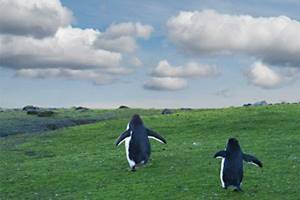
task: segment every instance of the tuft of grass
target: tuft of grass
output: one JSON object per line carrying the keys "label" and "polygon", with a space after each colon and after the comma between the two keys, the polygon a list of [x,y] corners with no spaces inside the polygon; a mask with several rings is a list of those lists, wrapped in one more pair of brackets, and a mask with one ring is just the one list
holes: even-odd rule
{"label": "tuft of grass", "polygon": [[[125,128],[132,111],[128,110],[120,111],[123,116],[105,120],[94,124],[78,126],[37,134],[20,134],[0,138],[0,161],[0,199],[296,199],[300,199],[299,183],[300,159],[300,105],[278,105],[274,106],[199,110],[195,110],[187,112],[178,110],[172,115],[160,115],[158,111],[148,110],[134,110],[142,115],[145,125],[158,132],[166,138],[168,145],[163,145],[151,140],[152,150],[151,160],[147,166],[139,168],[135,174],[129,171],[125,155],[124,147],[118,148],[114,147],[114,141]],[[259,169],[252,165],[245,165],[244,179],[242,187],[244,192],[240,193],[222,189],[219,180],[220,161],[212,158],[215,152],[224,148],[229,137],[235,137],[239,140],[244,152],[253,154],[263,162],[265,168]]]}

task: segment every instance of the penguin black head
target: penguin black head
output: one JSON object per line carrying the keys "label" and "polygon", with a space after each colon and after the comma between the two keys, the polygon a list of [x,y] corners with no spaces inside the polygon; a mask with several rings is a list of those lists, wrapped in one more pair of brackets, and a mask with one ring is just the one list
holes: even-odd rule
{"label": "penguin black head", "polygon": [[228,141],[226,150],[229,151],[236,151],[241,149],[238,141],[236,138],[230,138]]}
{"label": "penguin black head", "polygon": [[130,126],[132,127],[136,127],[140,125],[143,125],[143,121],[142,120],[138,114],[134,114],[132,117],[131,121],[130,122]]}

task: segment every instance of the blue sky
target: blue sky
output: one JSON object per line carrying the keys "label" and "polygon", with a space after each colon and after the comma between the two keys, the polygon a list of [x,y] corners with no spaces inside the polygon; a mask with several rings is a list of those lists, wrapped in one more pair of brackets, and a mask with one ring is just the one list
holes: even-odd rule
{"label": "blue sky", "polygon": [[[300,50],[300,25],[299,2],[294,0],[284,1],[273,0],[259,1],[235,1],[223,0],[201,1],[125,1],[110,0],[104,1],[55,0],[53,5],[44,0],[30,0],[29,9],[19,0],[3,0],[3,6],[8,12],[0,12],[0,83],[0,107],[19,107],[30,104],[51,107],[68,107],[78,105],[103,108],[114,108],[124,104],[133,107],[157,108],[170,107],[217,107],[234,106],[261,100],[272,102],[286,101],[291,102],[300,101],[300,61],[296,56]],[[25,10],[22,19],[15,19],[10,13],[18,14],[14,7]],[[30,6],[38,5],[39,12],[31,11]],[[74,36],[75,40],[69,41],[70,35]],[[40,16],[44,20],[37,20]],[[139,60],[138,64],[132,60]],[[93,39],[93,44],[88,43]]]}

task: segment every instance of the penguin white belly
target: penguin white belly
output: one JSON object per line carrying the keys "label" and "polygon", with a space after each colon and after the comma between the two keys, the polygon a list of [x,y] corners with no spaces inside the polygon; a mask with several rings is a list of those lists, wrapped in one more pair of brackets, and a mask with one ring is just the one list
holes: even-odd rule
{"label": "penguin white belly", "polygon": [[125,147],[126,155],[130,168],[134,167],[136,164],[134,161],[129,158],[129,146],[131,138],[132,137],[127,137],[125,140]]}
{"label": "penguin white belly", "polygon": [[225,184],[223,178],[223,172],[225,159],[223,158],[222,157],[221,168],[220,173],[220,177],[221,183],[223,188],[225,188]]}

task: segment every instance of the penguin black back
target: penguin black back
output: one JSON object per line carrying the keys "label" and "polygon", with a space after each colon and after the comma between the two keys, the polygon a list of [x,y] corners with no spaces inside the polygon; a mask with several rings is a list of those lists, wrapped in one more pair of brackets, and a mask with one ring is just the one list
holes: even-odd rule
{"label": "penguin black back", "polygon": [[139,126],[143,126],[143,122],[139,115],[138,114],[134,114],[136,115],[133,115],[129,124],[130,128],[135,128]]}
{"label": "penguin black back", "polygon": [[262,164],[258,159],[251,155],[245,154],[243,153],[241,148],[237,139],[233,138],[230,138],[227,143],[226,150],[217,152],[214,156],[216,158],[222,158],[221,168],[220,173],[220,177],[222,185],[223,188],[227,189],[227,187],[232,186],[236,188],[236,190],[240,191],[241,190],[240,185],[243,179],[243,160],[247,162],[252,163],[262,168]]}
{"label": "penguin black back", "polygon": [[135,161],[135,163],[140,163],[144,164],[147,163],[150,156],[151,150],[150,142],[149,141],[146,128],[144,127],[143,122],[139,116],[140,115],[134,115],[129,125],[129,126],[131,133],[131,138],[129,146],[129,158]]}
{"label": "penguin black back", "polygon": [[130,122],[128,123],[126,131],[120,135],[116,142],[117,146],[121,144],[124,140],[125,142],[125,146],[127,159],[130,166],[133,171],[135,170],[135,166],[141,164],[145,164],[148,162],[151,152],[151,148],[150,143],[148,138],[152,138],[157,140],[162,143],[166,143],[165,139],[162,137],[157,133],[145,127],[143,122],[139,115],[135,114],[136,115],[133,115]]}
{"label": "penguin black back", "polygon": [[240,152],[241,150],[241,148],[237,139],[233,138],[230,138],[228,141],[226,148],[226,151],[233,153],[236,152]]}
{"label": "penguin black back", "polygon": [[243,176],[243,162],[242,151],[238,142],[235,138],[230,138],[228,141],[226,149],[227,154],[223,164],[223,177],[224,186],[226,187],[230,186],[234,186],[238,189],[240,189],[240,183],[242,182]]}

